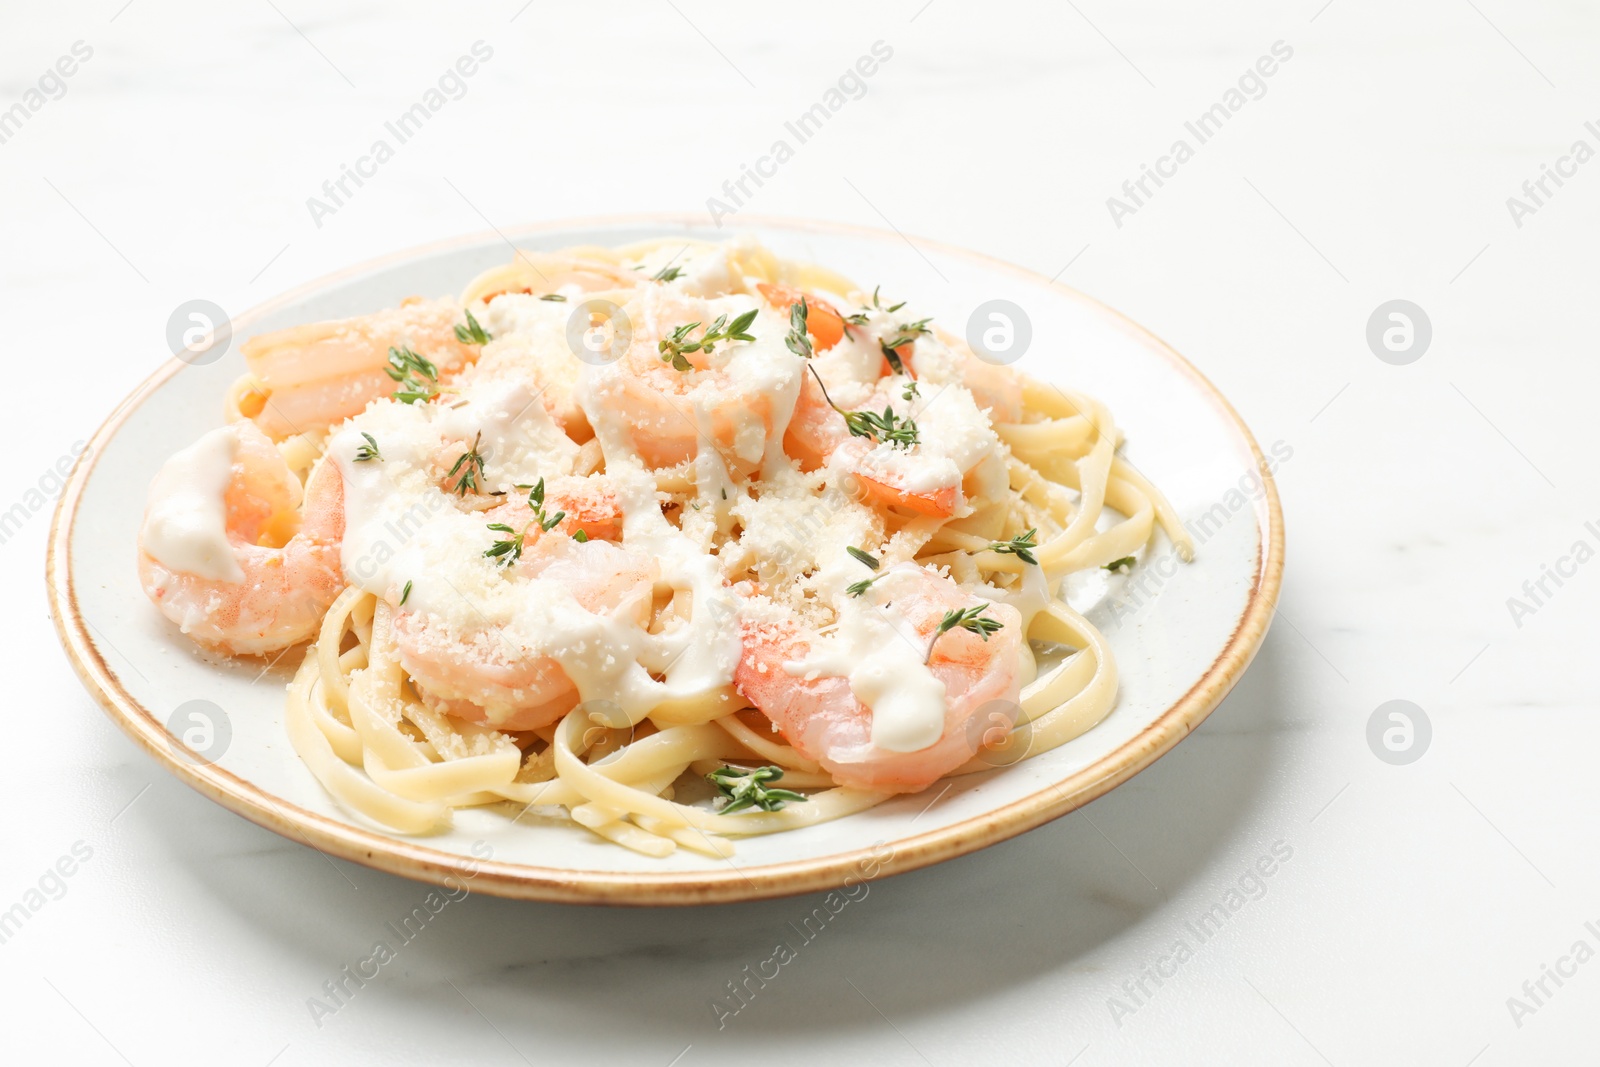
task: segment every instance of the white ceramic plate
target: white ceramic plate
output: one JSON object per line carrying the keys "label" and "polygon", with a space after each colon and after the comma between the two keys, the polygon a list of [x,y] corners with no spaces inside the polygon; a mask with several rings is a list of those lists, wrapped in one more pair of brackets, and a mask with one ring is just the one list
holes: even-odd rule
{"label": "white ceramic plate", "polygon": [[[62,642],[84,682],[115,722],[167,768],[214,801],[289,838],[357,862],[418,879],[470,878],[473,889],[507,896],[567,901],[675,904],[751,899],[814,890],[927,865],[1011,837],[1080,806],[1132,776],[1180,740],[1219,703],[1255,655],[1272,616],[1282,569],[1282,520],[1268,463],[1231,407],[1195,369],[1156,338],[1102,305],[1034,274],[961,250],[885,232],[779,220],[747,220],[717,229],[700,220],[651,217],[570,222],[512,231],[509,239],[528,249],[619,244],[676,233],[717,240],[748,230],[781,255],[816,261],[916,304],[959,333],[978,304],[1000,297],[1025,309],[1033,338],[1016,367],[1038,378],[1069,384],[1107,401],[1128,439],[1123,455],[1162,487],[1201,544],[1195,563],[1179,566],[1165,537],[1148,547],[1132,577],[1076,581],[1071,599],[1110,636],[1122,677],[1115,711],[1085,735],[1048,753],[894,800],[857,816],[793,832],[741,841],[731,862],[680,851],[663,861],[642,857],[570,826],[486,810],[460,811],[450,831],[416,839],[377,830],[340,811],[296,756],[284,732],[283,688],[297,653],[264,674],[261,663],[234,663],[200,654],[155,611],[138,588],[132,558],[147,485],[164,458],[220,422],[223,392],[244,367],[235,343],[218,361],[198,367],[173,359],[107,420],[78,464],[58,508],[50,542],[49,589]],[[355,267],[236,317],[235,338],[300,323],[371,312],[411,295],[458,293],[472,276],[511,257],[505,237],[491,233],[454,240]],[[182,704],[206,699],[224,710],[231,739],[215,763],[190,758],[163,726]]]}

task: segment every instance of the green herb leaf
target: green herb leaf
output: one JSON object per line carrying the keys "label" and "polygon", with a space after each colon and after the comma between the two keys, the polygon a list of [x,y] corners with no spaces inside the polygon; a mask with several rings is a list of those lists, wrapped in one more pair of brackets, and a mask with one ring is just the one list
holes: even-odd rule
{"label": "green herb leaf", "polygon": [[989,550],[1002,554],[1013,554],[1028,564],[1038,565],[1038,560],[1032,555],[1032,550],[1038,546],[1036,529],[1030,529],[1025,533],[1006,542],[994,542],[989,545]]}
{"label": "green herb leaf", "polygon": [[411,580],[407,580],[403,588],[402,595],[399,601],[399,606],[403,606],[409,597],[413,584]]}
{"label": "green herb leaf", "polygon": [[552,302],[566,302],[568,298],[563,294],[551,292],[538,297],[541,301]]}
{"label": "green herb leaf", "polygon": [[728,341],[752,342],[757,338],[747,332],[757,317],[758,309],[752,309],[728,323],[726,315],[721,315],[709,326],[698,340],[690,340],[690,332],[701,325],[698,321],[675,328],[667,337],[658,342],[658,351],[662,360],[683,373],[694,368],[685,355],[699,351],[714,353],[716,344]]}
{"label": "green herb leaf", "polygon": [[1125,573],[1131,570],[1136,562],[1135,556],[1126,556],[1103,566],[1103,569],[1116,573]]}
{"label": "green herb leaf", "polygon": [[[518,483],[517,488],[530,490],[528,499],[529,507],[533,511],[535,520],[543,532],[549,532],[565,518],[565,511],[558,512],[552,517],[547,517],[544,507],[546,497],[545,480],[542,476],[534,485]],[[587,540],[586,534],[582,540]]]}
{"label": "green herb leaf", "polygon": [[456,478],[459,471],[459,479],[454,487],[455,492],[464,497],[468,491],[476,493],[480,488],[480,481],[484,475],[484,458],[478,450],[481,437],[481,430],[476,436],[471,449],[460,456],[452,467],[447,477]]}
{"label": "green herb leaf", "polygon": [[666,283],[673,281],[682,276],[683,270],[670,263],[652,276],[652,280],[659,282]]}
{"label": "green herb leaf", "polygon": [[438,395],[438,371],[435,365],[409,348],[392,346],[389,350],[385,370],[389,377],[401,386],[392,396],[403,403],[427,402]]}
{"label": "green herb leaf", "polygon": [[483,345],[492,340],[492,336],[484,330],[475,318],[469,309],[465,313],[466,325],[456,325],[454,330],[457,340],[464,344]]}
{"label": "green herb leaf", "polygon": [[898,353],[888,344],[880,341],[880,347],[883,354],[890,365],[893,372],[899,375],[907,375],[907,371]]}
{"label": "green herb leaf", "polygon": [[572,538],[575,542],[582,543],[586,543],[589,539],[585,530],[580,527],[572,534]]}
{"label": "green herb leaf", "polygon": [[918,429],[913,419],[898,417],[888,405],[881,415],[868,411],[847,412],[835,405],[814,366],[810,368],[823,393],[826,402],[843,417],[850,433],[854,436],[868,437],[879,442],[887,442],[897,447],[909,449],[919,443]]}
{"label": "green herb leaf", "polygon": [[502,566],[511,564],[520,558],[524,544],[526,530],[519,532],[509,525],[502,523],[494,523],[487,526],[488,530],[514,535],[493,542],[490,548],[483,553],[485,557],[497,559]]}
{"label": "green herb leaf", "polygon": [[928,646],[925,662],[931,662],[932,652],[940,637],[954,628],[960,628],[978,635],[986,642],[990,635],[1003,628],[1003,624],[998,620],[982,615],[991,605],[984,603],[970,608],[948,611],[942,619]]}
{"label": "green herb leaf", "polygon": [[797,356],[808,359],[814,355],[813,347],[808,332],[808,306],[803,296],[800,301],[790,307],[790,329],[786,337],[786,346]]}
{"label": "green herb leaf", "polygon": [[366,443],[358,447],[354,457],[354,462],[364,462],[376,459],[381,461],[382,457],[375,439],[368,433],[362,432],[361,436],[365,439]]}
{"label": "green herb leaf", "polygon": [[867,566],[874,571],[880,570],[880,561],[870,554],[861,549],[854,546],[847,546],[846,550],[853,558]]}
{"label": "green herb leaf", "polygon": [[[881,565],[879,560],[875,557],[861,549],[854,546],[847,546],[846,551],[855,559],[874,571],[878,571]],[[855,582],[846,587],[847,595],[860,597],[878,580],[885,575],[878,574],[872,577]]]}
{"label": "green herb leaf", "polygon": [[887,308],[883,307],[880,301],[879,291],[879,287],[875,286],[872,298],[872,302],[873,308],[886,311],[892,313],[897,311],[904,306],[904,301],[893,305]]}
{"label": "green herb leaf", "polygon": [[887,348],[895,349],[914,342],[919,336],[931,333],[927,324],[932,321],[929,317],[912,323],[899,326],[895,335],[889,340],[881,343]]}
{"label": "green herb leaf", "polygon": [[725,815],[752,808],[770,812],[781,810],[786,802],[806,802],[809,798],[802,794],[781,788],[768,788],[765,783],[781,779],[784,773],[781,767],[770,765],[748,770],[731,766],[725,766],[704,776],[729,801],[718,813]]}

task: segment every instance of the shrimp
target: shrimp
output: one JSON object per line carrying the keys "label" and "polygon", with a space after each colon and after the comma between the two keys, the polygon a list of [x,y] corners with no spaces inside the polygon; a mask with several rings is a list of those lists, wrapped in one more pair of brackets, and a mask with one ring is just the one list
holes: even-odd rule
{"label": "shrimp", "polygon": [[[784,438],[784,451],[807,471],[825,467],[844,475],[862,501],[884,508],[898,508],[923,517],[950,518],[963,514],[969,494],[982,497],[995,483],[997,441],[991,421],[1020,419],[1021,388],[1010,370],[981,362],[956,339],[927,331],[925,323],[898,324],[890,312],[871,307],[858,316],[857,328],[812,358]],[[887,427],[898,427],[903,436],[889,441]],[[893,351],[898,367],[889,363]]]}
{"label": "shrimp", "polygon": [[[559,476],[548,479],[543,509],[546,517],[564,516],[550,529],[570,537],[582,532],[585,539],[618,542],[622,537],[622,512],[614,488],[604,475],[587,476]],[[485,520],[522,530],[535,519],[529,500],[520,496],[485,513]]]}
{"label": "shrimp", "polygon": [[313,637],[328,607],[345,585],[339,553],[344,530],[343,483],[336,466],[326,462],[315,468],[303,493],[276,446],[250,422],[243,421],[213,431],[167,461],[154,481],[139,541],[138,569],[142,588],[163,614],[196,642],[235,655],[261,655],[289,647]]}
{"label": "shrimp", "polygon": [[811,337],[815,350],[826,351],[839,342],[845,334],[845,325],[843,317],[831,304],[820,298],[783,285],[759,282],[755,287],[768,304],[788,316],[794,306],[803,300],[807,306],[807,332]]}
{"label": "shrimp", "polygon": [[[685,463],[699,454],[702,443],[712,444],[733,472],[747,476],[759,466],[775,433],[781,434],[800,384],[801,360],[783,345],[789,324],[745,295],[705,299],[662,285],[648,285],[626,307],[634,328],[628,348],[614,364],[597,369],[580,384],[579,399],[596,430],[606,425],[650,467],[658,469]],[[746,330],[755,341],[718,340],[710,353],[698,344],[720,319],[724,329],[748,313],[756,316]],[[674,340],[681,343],[674,359]]]}
{"label": "shrimp", "polygon": [[[949,518],[966,503],[961,481],[966,472],[932,451],[902,448],[853,434],[819,381],[809,376],[803,385],[784,439],[785,452],[810,471],[826,465],[847,473],[860,499],[880,507],[901,507],[922,516]],[[868,411],[897,410],[909,418],[915,408],[893,389],[906,379],[888,378],[865,394],[859,407]]]}
{"label": "shrimp", "polygon": [[[895,614],[924,642],[932,642],[926,670],[942,685],[946,710],[942,732],[932,744],[912,752],[888,751],[873,744],[873,712],[856,697],[851,679],[814,670],[795,673],[821,638],[790,612],[747,613],[740,623],[743,654],[734,678],[737,691],[773,723],[798,753],[821,764],[840,785],[881,792],[918,792],[973,757],[985,734],[975,727],[1000,702],[1015,707],[1020,695],[1019,661],[1022,636],[1020,613],[1008,604],[989,603],[984,612],[1001,625],[987,639],[959,628],[934,636],[947,610],[975,608],[985,602],[961,590],[952,580],[913,564],[901,564],[892,571],[897,582],[892,600],[880,607]],[[911,640],[904,630],[889,640]]]}
{"label": "shrimp", "polygon": [[[396,610],[393,629],[402,664],[423,702],[443,714],[508,731],[532,730],[554,723],[579,702],[578,688],[556,657],[541,649],[526,647],[513,627],[455,631],[443,619],[413,607]],[[656,564],[624,548],[598,540],[583,541],[543,531],[536,521],[522,529],[521,554],[509,565],[507,579],[526,582],[526,599],[535,602],[569,599],[589,615],[643,627],[652,603]],[[485,518],[515,518],[519,511],[514,504],[486,513]]]}
{"label": "shrimp", "polygon": [[465,323],[464,311],[453,299],[412,300],[396,308],[355,318],[296,326],[251,338],[241,346],[255,384],[239,398],[239,410],[276,441],[295,434],[324,429],[362,411],[373,400],[393,394],[397,388],[388,371],[390,348],[408,348],[434,366],[441,380],[475,360],[479,349],[456,338],[455,327]]}

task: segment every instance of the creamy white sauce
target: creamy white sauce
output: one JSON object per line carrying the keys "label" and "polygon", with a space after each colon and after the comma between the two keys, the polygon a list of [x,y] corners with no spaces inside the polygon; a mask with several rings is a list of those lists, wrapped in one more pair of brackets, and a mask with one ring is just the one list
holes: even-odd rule
{"label": "creamy white sauce", "polygon": [[171,571],[229,583],[240,583],[246,578],[237,561],[227,535],[225,495],[239,443],[237,432],[229,425],[208,432],[195,443],[168,458],[152,481],[140,539],[144,552]]}
{"label": "creamy white sauce", "polygon": [[[903,308],[894,314],[878,309],[866,309],[866,323],[853,327],[852,333],[811,361],[834,403],[844,410],[867,410],[880,414],[888,406],[896,416],[916,423],[919,443],[909,448],[889,443],[876,444],[863,457],[842,457],[833,465],[840,474],[853,467],[875,480],[921,496],[960,486],[968,471],[987,461],[991,464],[986,485],[996,485],[993,463],[1001,448],[987,415],[978,407],[970,391],[960,382],[960,361],[956,354],[932,333],[916,337],[914,358],[917,392],[908,399],[904,394],[913,379],[899,375],[879,379],[883,358],[880,340],[892,339],[901,326],[921,318]],[[1000,461],[999,478],[1005,478],[1004,463]]]}
{"label": "creamy white sauce", "polygon": [[846,678],[856,699],[871,711],[871,739],[874,746],[888,752],[915,752],[935,744],[944,733],[947,707],[946,688],[925,663],[928,641],[897,613],[886,607],[897,593],[913,586],[916,564],[902,564],[886,572],[863,596],[842,598],[837,626],[832,633],[813,642],[805,659],[783,664],[786,673],[811,678],[826,676]]}
{"label": "creamy white sauce", "polygon": [[[695,426],[694,498],[675,524],[663,514],[655,479],[633,447],[641,412],[621,408],[615,386],[629,366],[579,363],[566,348],[563,329],[572,306],[514,294],[495,298],[483,316],[495,339],[439,403],[376,403],[332,434],[327,453],[345,479],[344,569],[351,582],[396,604],[409,582],[404,611],[418,613],[459,651],[513,664],[534,656],[558,661],[593,718],[618,726],[638,722],[664,702],[729,691],[741,656],[740,619],[758,609],[727,587],[724,564],[737,574],[752,556],[786,560],[775,580],[795,583],[838,611],[838,621],[789,673],[843,677],[872,716],[871,742],[883,751],[915,752],[939,741],[948,715],[945,686],[924,663],[927,642],[887,604],[922,580],[914,563],[889,567],[865,597],[849,597],[844,588],[870,573],[843,550],[846,545],[880,546],[886,537],[881,516],[837,491],[816,492],[827,473],[801,474],[781,449],[807,366],[783,344],[789,321],[746,294],[698,300],[694,293],[727,287],[728,254],[693,250],[677,283],[645,286],[626,305],[639,346],[684,324],[759,308],[752,342],[719,343],[707,371],[689,372],[684,396]],[[476,438],[485,461],[484,489],[525,494],[514,486],[571,473],[579,450],[549,415],[539,390],[553,387],[590,422],[606,457],[605,478],[623,515],[622,545],[561,541],[548,580],[483,556],[501,534],[488,531],[484,515],[439,486],[440,464]],[[911,451],[878,445],[867,462],[914,492],[958,484],[996,440],[966,389],[956,385],[918,417],[924,443]],[[652,635],[631,610],[587,611],[569,590],[567,576],[603,575],[621,559],[650,576],[641,595],[688,592],[692,605],[686,619],[670,618]],[[874,312],[872,327],[816,359],[826,379],[836,376],[847,393],[892,389],[897,413],[914,407],[899,397],[904,378],[877,385],[877,333],[910,318]],[[738,564],[710,552],[736,521],[743,527]],[[733,479],[729,465],[760,468],[759,496]],[[1011,602],[1041,603],[1043,578],[1027,578]],[[365,433],[377,440],[382,459],[356,461]],[[922,405],[941,387],[924,376]],[[492,722],[517,709],[484,706]],[[767,407],[729,402],[729,396],[759,399]],[[1004,463],[988,476],[1004,479]],[[942,366],[930,350],[929,368]]]}

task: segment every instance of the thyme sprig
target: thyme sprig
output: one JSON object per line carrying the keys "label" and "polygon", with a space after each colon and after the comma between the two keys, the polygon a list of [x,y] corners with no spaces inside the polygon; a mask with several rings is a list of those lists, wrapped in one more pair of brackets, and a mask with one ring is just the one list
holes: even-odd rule
{"label": "thyme sprig", "polygon": [[717,317],[698,340],[690,340],[689,333],[702,324],[697,321],[675,328],[668,337],[658,341],[658,351],[662,360],[681,372],[688,372],[694,368],[685,356],[701,350],[709,355],[714,352],[716,344],[727,341],[754,341],[755,337],[747,332],[757,317],[758,309],[752,309],[729,322],[726,314]]}
{"label": "thyme sprig", "polygon": [[940,637],[953,629],[960,628],[979,635],[986,643],[990,635],[1003,628],[1003,623],[996,619],[982,614],[991,606],[987,603],[983,603],[970,608],[953,610],[945,614],[929,643],[925,658],[925,663],[931,662],[931,655]]}
{"label": "thyme sprig", "polygon": [[[903,301],[886,308],[880,303],[879,286],[875,286],[872,297],[872,309],[893,313],[897,311],[904,306],[905,302]],[[866,307],[863,310],[846,317],[847,321],[855,325],[866,325],[868,316]]]}
{"label": "thyme sprig", "polygon": [[385,373],[402,387],[393,394],[394,399],[409,404],[429,401],[438,395],[438,370],[435,364],[405,346],[389,348]]}
{"label": "thyme sprig", "polygon": [[381,461],[382,457],[377,443],[371,434],[363,431],[361,435],[366,443],[358,446],[353,458],[355,462],[366,462],[376,459]]}
{"label": "thyme sprig", "polygon": [[1023,534],[1003,542],[993,542],[988,546],[989,550],[1002,554],[1013,554],[1027,564],[1039,565],[1037,558],[1032,554],[1032,550],[1038,547],[1036,528],[1032,528]]}
{"label": "thyme sprig", "polygon": [[521,532],[506,523],[486,524],[489,530],[514,535],[493,542],[490,548],[483,553],[485,557],[498,559],[502,566],[508,565],[519,559],[523,549],[526,527]]}
{"label": "thyme sprig", "polygon": [[464,344],[485,345],[493,338],[477,321],[470,310],[465,311],[466,325],[455,325],[454,332],[457,340]]}
{"label": "thyme sprig", "polygon": [[914,343],[918,337],[931,332],[928,325],[932,318],[925,318],[914,322],[897,327],[897,331],[891,339],[882,343],[886,348],[897,349],[905,345]]}
{"label": "thyme sprig", "polygon": [[[511,535],[493,542],[483,554],[485,557],[498,559],[502,566],[508,565],[519,559],[524,547],[527,533],[536,524],[542,532],[549,532],[565,518],[565,511],[558,511],[553,516],[546,513],[545,504],[545,483],[542,476],[536,484],[517,484],[517,488],[530,490],[528,501],[533,514],[533,521],[525,524],[521,530],[504,523],[487,524],[488,530]],[[581,543],[589,540],[587,535],[581,528],[573,533],[573,539]]]}
{"label": "thyme sprig", "polygon": [[868,437],[876,441],[890,443],[896,447],[908,449],[920,443],[916,423],[910,418],[896,415],[890,406],[886,406],[881,415],[870,411],[845,411],[833,402],[816,370],[812,367],[812,371],[828,405],[843,417],[852,436]]}
{"label": "thyme sprig", "polygon": [[879,342],[882,353],[890,365],[894,373],[903,376],[908,374],[904,364],[895,348],[884,342]]}
{"label": "thyme sprig", "polygon": [[813,347],[808,333],[808,304],[804,297],[790,308],[790,329],[786,337],[786,344],[790,351],[802,358],[809,359],[814,355]]}
{"label": "thyme sprig", "polygon": [[1103,569],[1115,573],[1125,573],[1131,570],[1137,559],[1133,556],[1126,556],[1105,565],[1103,565]]}
{"label": "thyme sprig", "polygon": [[561,522],[565,515],[565,511],[559,511],[553,516],[547,516],[544,506],[546,497],[545,481],[542,476],[537,483],[532,485],[520,484],[516,488],[530,489],[529,498],[529,505],[533,512],[536,520],[544,532],[548,532]]}
{"label": "thyme sprig", "polygon": [[706,779],[729,801],[717,814],[726,815],[752,808],[770,812],[779,811],[787,802],[806,802],[809,798],[797,792],[779,788],[768,788],[765,783],[782,779],[784,771],[773,764],[749,770],[731,766],[725,766],[706,775]]}
{"label": "thyme sprig", "polygon": [[464,497],[468,491],[479,492],[485,472],[483,455],[479,451],[481,431],[476,434],[472,447],[460,456],[452,467],[447,478],[458,478],[453,490]]}
{"label": "thyme sprig", "polygon": [[[880,570],[880,561],[875,557],[861,549],[854,546],[847,546],[846,551],[854,558],[875,572]],[[869,578],[858,581],[849,585],[846,589],[847,594],[853,596],[861,596],[878,580],[885,575],[879,573]]]}

